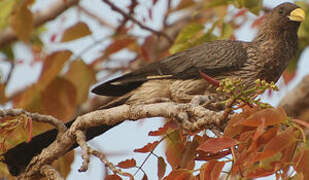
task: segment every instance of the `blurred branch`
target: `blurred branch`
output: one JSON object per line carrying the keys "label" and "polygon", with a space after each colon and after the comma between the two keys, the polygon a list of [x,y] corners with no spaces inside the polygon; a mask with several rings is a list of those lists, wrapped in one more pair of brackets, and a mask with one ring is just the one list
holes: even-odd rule
{"label": "blurred branch", "polygon": [[115,29],[115,26],[105,21],[101,18],[92,12],[85,8],[80,5],[77,6],[79,10],[86,14],[88,16],[94,19],[100,23],[102,25],[111,29]]}
{"label": "blurred branch", "polygon": [[[37,27],[38,27],[43,24],[56,18],[57,17],[66,10],[71,7],[79,3],[79,0],[56,0],[56,1],[52,3],[45,9],[41,11],[39,11],[33,14],[34,20],[34,26]],[[16,40],[17,40],[17,38],[12,28],[11,27],[7,27],[0,32],[0,49],[9,43],[10,43]]]}
{"label": "blurred branch", "polygon": [[308,111],[309,107],[309,75],[308,75],[303,78],[303,79],[294,89],[287,93],[283,99],[281,101],[279,105],[280,106],[284,108],[288,115],[293,117],[298,118],[305,112]]}
{"label": "blurred branch", "polygon": [[[139,105],[123,105],[108,109],[94,111],[78,117],[69,129],[63,134],[56,139],[51,145],[46,148],[37,156],[32,159],[25,171],[26,172],[17,177],[20,179],[29,179],[38,174],[43,166],[50,163],[67,152],[74,143],[78,140],[83,149],[87,149],[84,139],[84,130],[91,127],[103,125],[112,125],[124,121],[128,119],[135,120],[151,117],[164,117],[176,120],[184,129],[192,131],[203,128],[211,128],[215,126],[220,126],[220,120],[223,113],[211,111],[195,104],[187,103],[189,104],[178,104],[170,102],[166,103],[147,104]],[[86,169],[87,162],[83,162],[82,170]],[[83,160],[88,160],[86,155]],[[84,154],[89,152],[84,151]]]}
{"label": "blurred branch", "polygon": [[130,15],[126,13],[111,2],[108,0],[103,0],[103,2],[104,2],[110,6],[112,10],[119,12],[125,19],[128,19],[135,23],[141,28],[151,32],[157,35],[158,36],[162,36],[166,38],[169,42],[171,45],[173,42],[173,40],[165,33],[164,32],[155,30],[145,25],[144,25],[136,19]]}

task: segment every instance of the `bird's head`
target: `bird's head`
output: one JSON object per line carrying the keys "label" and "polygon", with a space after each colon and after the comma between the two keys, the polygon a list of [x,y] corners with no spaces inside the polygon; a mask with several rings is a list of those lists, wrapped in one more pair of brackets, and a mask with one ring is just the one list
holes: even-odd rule
{"label": "bird's head", "polygon": [[270,28],[268,29],[274,32],[280,32],[288,30],[289,31],[297,30],[301,22],[305,20],[305,13],[303,9],[302,9],[298,6],[292,3],[282,3],[273,9],[266,17],[264,23],[266,23],[265,29],[266,28]]}

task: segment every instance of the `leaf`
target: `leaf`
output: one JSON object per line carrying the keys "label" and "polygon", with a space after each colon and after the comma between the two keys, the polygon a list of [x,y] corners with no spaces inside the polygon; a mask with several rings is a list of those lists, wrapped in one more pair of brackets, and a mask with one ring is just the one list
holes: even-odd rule
{"label": "leaf", "polygon": [[278,109],[272,108],[267,108],[252,114],[252,115],[245,119],[239,122],[242,125],[253,127],[258,127],[262,122],[262,120],[265,120],[265,126],[268,126],[278,124],[287,121],[287,116],[285,112],[282,108],[279,107]]}
{"label": "leaf", "polygon": [[59,74],[63,67],[66,61],[68,61],[71,55],[72,55],[71,51],[67,50],[63,50],[65,51],[58,51],[54,52],[46,57],[44,61],[43,67],[40,75],[38,85],[39,83],[39,89],[43,89]]}
{"label": "leaf", "polygon": [[160,155],[160,157],[158,157],[158,179],[162,179],[162,178],[164,175],[166,171],[166,164],[164,158],[163,159]]}
{"label": "leaf", "polygon": [[182,169],[179,169],[175,170],[171,171],[171,172],[168,176],[163,179],[165,180],[189,180],[192,175],[188,170]]}
{"label": "leaf", "polygon": [[160,142],[158,141],[156,141],[152,143],[149,143],[143,147],[138,149],[135,149],[134,152],[146,153],[149,152],[153,151]]}
{"label": "leaf", "polygon": [[239,143],[237,141],[231,138],[227,137],[223,137],[219,138],[211,138],[208,140],[207,140],[201,145],[196,149],[201,151],[213,153],[217,153],[222,150],[233,147],[234,146]]}
{"label": "leaf", "polygon": [[294,162],[294,168],[296,171],[298,173],[303,175],[303,179],[305,180],[309,178],[309,151],[308,147],[304,147],[295,159]]}
{"label": "leaf", "polygon": [[146,174],[145,173],[142,179],[143,180],[148,180],[148,178]]}
{"label": "leaf", "polygon": [[116,39],[105,49],[103,58],[107,58],[108,56],[117,52],[127,47],[131,44],[135,42],[135,39],[131,37],[124,37],[126,38]]}
{"label": "leaf", "polygon": [[116,175],[107,175],[104,180],[121,180],[123,179],[119,176],[115,174]]}
{"label": "leaf", "polygon": [[295,137],[295,133],[293,128],[291,127],[284,131],[280,134],[272,138],[265,146],[264,150],[260,153],[258,153],[256,157],[255,156],[254,161],[258,161],[269,157],[272,156],[288,147],[292,144],[297,141],[297,138]]}
{"label": "leaf", "polygon": [[66,122],[66,121],[71,119],[75,111],[76,101],[76,90],[73,84],[69,81],[63,78],[57,77],[48,85],[42,93],[42,97],[41,104],[44,114],[48,114],[53,116]]}
{"label": "leaf", "polygon": [[182,157],[185,147],[184,143],[181,138],[179,131],[180,130],[175,130],[174,132],[170,133],[169,134],[168,139],[167,137],[166,142],[167,146],[165,152],[166,158],[172,169],[175,169],[179,167],[181,162]]}
{"label": "leaf", "polygon": [[89,35],[92,34],[92,33],[89,28],[87,24],[83,22],[77,22],[77,23],[71,26],[65,30],[62,37],[61,42],[66,42],[78,39]]}
{"label": "leaf", "polygon": [[1,1],[0,2],[0,30],[1,30],[7,26],[9,22],[8,21],[9,18],[12,10],[17,1],[9,0],[3,0]]}
{"label": "leaf", "polygon": [[218,180],[223,167],[224,167],[225,163],[225,162],[213,160],[212,160],[208,162],[204,164],[203,164],[200,170],[200,180]]}
{"label": "leaf", "polygon": [[172,54],[174,54],[190,47],[190,42],[193,42],[194,39],[196,39],[196,37],[203,33],[204,27],[203,25],[196,23],[192,23],[181,30],[181,31],[177,37],[175,42],[173,46],[170,48],[169,52]]}
{"label": "leaf", "polygon": [[151,131],[147,134],[150,136],[161,136],[166,134],[169,128],[173,128],[175,125],[173,124],[176,124],[172,121],[170,121],[166,123],[165,122],[164,126],[159,128],[159,129],[155,131]]}
{"label": "leaf", "polygon": [[84,102],[88,99],[89,90],[90,86],[96,82],[96,74],[94,70],[92,69],[86,64],[81,60],[76,60],[71,63],[68,71],[65,75],[66,79],[67,79],[72,83],[74,84],[75,88],[77,91],[77,103],[78,105],[83,103]]}
{"label": "leaf", "polygon": [[119,162],[117,165],[118,167],[128,169],[129,168],[136,167],[136,163],[135,159],[127,159],[127,160]]}
{"label": "leaf", "polygon": [[263,0],[237,0],[235,3],[235,4],[238,8],[242,7],[246,7],[249,11],[257,15],[258,15],[262,7],[262,4]]}
{"label": "leaf", "polygon": [[34,22],[32,12],[29,10],[27,1],[22,1],[21,3],[16,6],[11,16],[11,25],[17,37],[21,40],[25,42],[28,42],[30,38],[32,30],[33,30],[34,26]]}

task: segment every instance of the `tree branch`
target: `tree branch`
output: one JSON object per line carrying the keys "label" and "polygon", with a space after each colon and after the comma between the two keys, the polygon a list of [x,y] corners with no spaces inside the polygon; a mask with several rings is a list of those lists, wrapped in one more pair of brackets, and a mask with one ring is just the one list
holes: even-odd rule
{"label": "tree branch", "polygon": [[[55,2],[50,5],[45,9],[41,11],[37,12],[33,14],[34,18],[34,26],[37,27],[45,23],[54,19],[70,7],[75,5],[79,3],[79,0],[56,0],[56,2]],[[6,28],[0,32],[0,48],[2,48],[9,43],[13,42],[13,41],[17,40],[17,38],[12,28],[10,27],[8,27]]]}
{"label": "tree branch", "polygon": [[280,106],[284,108],[288,115],[297,118],[301,118],[298,116],[300,116],[306,111],[308,111],[309,105],[309,75],[308,75],[303,78],[303,79],[294,89],[287,93],[283,99],[281,101],[279,105]]}
{"label": "tree branch", "polygon": [[[141,105],[123,105],[109,109],[94,111],[78,117],[69,129],[48,147],[43,150],[40,154],[32,159],[24,173],[19,176],[20,179],[29,179],[38,174],[43,166],[51,163],[56,159],[66,153],[77,140],[82,146],[84,151],[88,151],[90,149],[86,147],[83,132],[88,128],[103,125],[112,125],[124,121],[128,119],[132,120],[136,120],[151,117],[163,117],[175,120],[184,128],[190,131],[193,131],[198,129],[215,127],[221,125],[220,118],[223,114],[222,112],[215,112],[193,104],[178,104],[169,102],[167,103],[161,103]],[[86,168],[88,161],[83,163],[82,170]],[[89,159],[85,154],[90,152],[83,152],[86,161]]]}
{"label": "tree branch", "polygon": [[138,26],[159,36],[162,36],[166,38],[169,42],[171,45],[173,42],[173,40],[166,34],[164,32],[155,30],[145,25],[144,25],[136,19],[130,15],[126,13],[111,2],[108,0],[104,0],[102,1],[109,5],[112,9],[113,10],[117,11],[118,12],[126,19],[128,19],[137,24]]}

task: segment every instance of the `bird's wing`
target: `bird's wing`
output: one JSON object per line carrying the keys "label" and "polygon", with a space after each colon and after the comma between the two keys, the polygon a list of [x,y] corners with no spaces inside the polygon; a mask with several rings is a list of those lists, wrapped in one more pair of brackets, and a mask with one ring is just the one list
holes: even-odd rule
{"label": "bird's wing", "polygon": [[145,82],[145,81],[159,79],[183,79],[200,78],[200,74],[199,71],[202,71],[211,77],[215,77],[221,73],[225,73],[228,71],[233,71],[239,69],[247,59],[247,52],[244,46],[244,42],[227,40],[220,40],[202,44],[179,53],[177,53],[162,60],[148,65],[140,69],[103,83],[95,87],[92,92],[99,95],[114,96],[120,96],[135,89]]}

